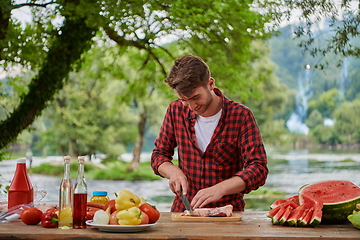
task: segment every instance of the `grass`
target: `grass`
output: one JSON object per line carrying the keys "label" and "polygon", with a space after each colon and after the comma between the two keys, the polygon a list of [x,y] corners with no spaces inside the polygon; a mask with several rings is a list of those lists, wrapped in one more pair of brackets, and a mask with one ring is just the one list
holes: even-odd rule
{"label": "grass", "polygon": [[286,193],[273,190],[263,186],[258,189],[249,193],[250,194],[245,194],[244,197],[246,203],[245,208],[245,210],[250,209],[253,211],[267,211],[269,210],[269,206],[276,200],[282,198],[284,199],[287,198]]}
{"label": "grass", "polygon": [[128,168],[129,163],[122,161],[115,162],[111,162],[107,164],[106,169],[100,169],[98,168],[93,171],[89,172],[90,176],[94,179],[99,180],[117,180],[138,181],[136,180],[149,181],[158,180],[162,178],[154,174],[149,162],[141,162],[139,166],[134,171],[129,171]]}
{"label": "grass", "polygon": [[[122,161],[114,160],[107,160],[102,166],[101,168],[86,161],[84,166],[86,178],[90,179],[99,180],[120,180],[135,181],[137,180],[148,181],[158,180],[162,178],[154,174],[149,162],[141,162],[135,170],[131,171],[127,170],[130,163]],[[49,163],[45,163],[38,166],[32,168],[32,173],[54,176],[62,177],[64,173],[64,165],[56,165]],[[71,178],[75,179],[77,177],[78,165],[76,162],[70,163],[70,174]]]}
{"label": "grass", "polygon": [[273,190],[263,186],[263,187],[258,188],[258,189],[253,191],[248,194],[245,195],[247,199],[248,198],[284,198],[286,197],[286,193],[285,192],[281,192]]}

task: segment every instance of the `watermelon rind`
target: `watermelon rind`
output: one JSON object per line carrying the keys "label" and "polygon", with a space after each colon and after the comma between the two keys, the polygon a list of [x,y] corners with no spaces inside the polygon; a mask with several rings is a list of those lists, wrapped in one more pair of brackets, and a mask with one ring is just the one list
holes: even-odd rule
{"label": "watermelon rind", "polygon": [[[324,181],[321,181],[310,184],[306,184],[299,189],[299,199],[300,203],[304,202],[303,196],[303,192],[307,187],[312,186],[316,184],[321,184],[334,183],[354,186],[354,190],[359,191],[358,197],[351,198],[345,201],[341,201],[334,203],[323,203],[322,216],[321,222],[328,223],[339,223],[347,221],[347,216],[351,214],[356,207],[356,205],[360,203],[360,188],[353,184],[352,182],[343,180],[328,180]],[[313,224],[316,225],[316,222],[314,218]],[[309,196],[312,197],[314,196]]]}
{"label": "watermelon rind", "polygon": [[316,217],[312,217],[314,218],[308,223],[313,227],[317,227],[321,222],[321,218]]}
{"label": "watermelon rind", "polygon": [[351,214],[355,208],[356,204],[360,203],[360,195],[359,198],[354,199],[347,201],[337,203],[336,205],[332,204],[325,204],[325,202],[323,206],[323,210],[322,221],[325,223],[339,223],[343,222],[347,220],[347,216]]}

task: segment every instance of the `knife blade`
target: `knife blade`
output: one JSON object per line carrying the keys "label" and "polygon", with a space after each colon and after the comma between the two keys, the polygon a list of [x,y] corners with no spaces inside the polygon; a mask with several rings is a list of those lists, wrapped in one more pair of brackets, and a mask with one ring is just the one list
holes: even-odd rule
{"label": "knife blade", "polygon": [[193,210],[188,199],[185,195],[184,196],[181,190],[181,195],[182,201],[185,206],[185,207],[190,213],[191,215],[193,212]]}

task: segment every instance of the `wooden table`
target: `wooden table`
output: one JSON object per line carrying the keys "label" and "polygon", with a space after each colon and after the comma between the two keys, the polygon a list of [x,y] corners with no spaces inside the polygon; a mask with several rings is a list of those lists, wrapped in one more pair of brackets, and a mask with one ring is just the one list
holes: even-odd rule
{"label": "wooden table", "polygon": [[309,227],[293,227],[276,225],[272,225],[270,219],[265,216],[266,212],[256,212],[246,211],[240,213],[242,217],[242,221],[232,222],[185,222],[171,221],[171,213],[167,212],[161,212],[161,216],[157,224],[144,231],[135,233],[112,233],[99,231],[97,228],[91,227],[80,230],[77,229],[63,230],[55,228],[44,228],[40,225],[25,225],[19,220],[3,224],[0,224],[0,239],[77,239],[176,239],[249,239],[253,240],[266,239],[304,239],[308,240],[319,239],[323,240],[330,239],[360,239],[360,230],[355,228],[350,222],[337,225],[324,225],[320,224],[317,228]]}

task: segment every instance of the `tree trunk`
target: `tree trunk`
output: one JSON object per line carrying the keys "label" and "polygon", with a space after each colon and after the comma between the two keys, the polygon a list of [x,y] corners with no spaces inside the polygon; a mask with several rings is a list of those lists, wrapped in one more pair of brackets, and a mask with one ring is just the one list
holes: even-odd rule
{"label": "tree trunk", "polygon": [[71,138],[68,139],[69,143],[69,156],[70,154],[71,158],[73,158],[77,159],[78,155],[75,149],[76,149],[76,140],[75,140]]}
{"label": "tree trunk", "polygon": [[[11,6],[11,0],[2,0],[4,5],[0,6],[0,48],[0,60],[6,59],[5,58],[3,55],[3,48],[5,48],[6,47],[5,41],[9,26],[9,22],[11,15],[10,8],[6,9],[7,6]],[[7,1],[6,2],[6,3],[3,2]]]}
{"label": "tree trunk", "polygon": [[94,35],[96,30],[95,28],[89,27],[85,24],[86,19],[80,18],[76,16],[71,16],[66,19],[64,25],[61,29],[61,35],[57,35],[37,76],[33,78],[29,86],[29,90],[28,94],[22,97],[20,103],[9,116],[9,117],[0,123],[0,149],[4,148],[11,143],[15,141],[18,135],[25,129],[32,124],[36,117],[40,115],[42,111],[58,90],[62,89],[66,77],[71,70],[74,62],[78,60],[83,52],[86,51],[90,41]]}
{"label": "tree trunk", "polygon": [[128,167],[128,171],[132,171],[138,167],[140,163],[140,159],[143,145],[143,141],[145,133],[145,130],[147,118],[147,110],[145,109],[143,113],[140,114],[140,118],[138,124],[138,129],[139,133],[137,137],[137,139],[135,145],[133,149],[133,158],[132,162]]}

